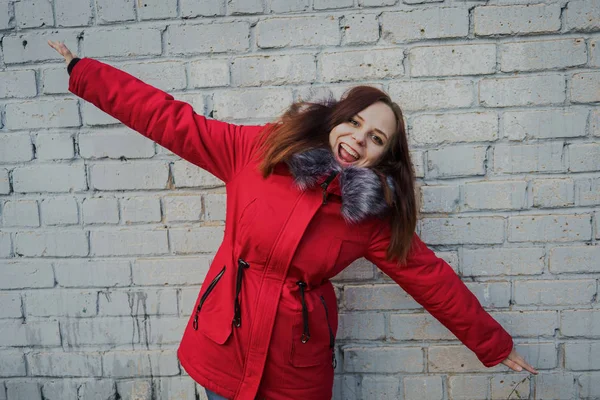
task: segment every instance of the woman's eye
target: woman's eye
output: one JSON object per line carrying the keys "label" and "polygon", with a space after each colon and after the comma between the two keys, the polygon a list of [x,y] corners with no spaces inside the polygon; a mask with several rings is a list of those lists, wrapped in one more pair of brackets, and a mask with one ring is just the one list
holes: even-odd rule
{"label": "woman's eye", "polygon": [[349,123],[355,126],[356,126],[360,125],[358,123],[355,119],[351,118],[350,120],[349,118]]}
{"label": "woman's eye", "polygon": [[376,135],[372,135],[372,139],[375,143],[379,145],[383,145],[383,141],[380,137]]}

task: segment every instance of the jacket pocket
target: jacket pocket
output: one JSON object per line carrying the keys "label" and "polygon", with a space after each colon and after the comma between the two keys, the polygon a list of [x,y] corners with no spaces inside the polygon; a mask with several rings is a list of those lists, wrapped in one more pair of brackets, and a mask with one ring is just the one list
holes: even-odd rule
{"label": "jacket pocket", "polygon": [[227,268],[224,266],[210,282],[202,294],[196,307],[192,325],[194,329],[199,331],[218,344],[223,344],[227,340],[231,333],[231,312],[224,312],[232,310],[233,303],[230,308],[226,305],[233,302],[227,300],[232,297],[227,294],[226,282],[231,274],[226,274]]}

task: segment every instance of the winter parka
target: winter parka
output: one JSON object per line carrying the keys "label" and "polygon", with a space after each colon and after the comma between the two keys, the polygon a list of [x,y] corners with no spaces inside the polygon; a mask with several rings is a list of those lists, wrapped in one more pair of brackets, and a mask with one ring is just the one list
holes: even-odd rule
{"label": "winter parka", "polygon": [[179,156],[216,176],[226,184],[227,199],[224,238],[214,258],[193,309],[178,350],[178,357],[185,370],[199,384],[227,398],[243,400],[261,399],[278,400],[302,399],[331,400],[335,359],[334,347],[338,324],[336,295],[330,280],[356,259],[365,257],[390,277],[477,355],[484,365],[493,366],[505,359],[514,347],[511,336],[488,314],[447,263],[436,256],[415,233],[407,262],[403,265],[385,259],[390,237],[389,223],[380,217],[382,194],[366,168],[352,168],[342,171],[327,156],[328,149],[296,156],[288,163],[279,164],[273,174],[264,179],[258,170],[258,138],[264,126],[242,126],[208,119],[194,112],[192,106],[117,69],[95,60],[83,58],[71,70],[69,90]]}

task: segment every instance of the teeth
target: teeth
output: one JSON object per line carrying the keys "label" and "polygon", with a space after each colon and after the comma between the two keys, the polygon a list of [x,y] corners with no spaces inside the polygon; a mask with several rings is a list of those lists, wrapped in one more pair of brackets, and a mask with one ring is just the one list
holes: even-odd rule
{"label": "teeth", "polygon": [[341,145],[344,149],[346,151],[353,157],[356,159],[360,159],[358,158],[360,157],[358,153],[354,151],[354,150],[344,143],[341,143]]}

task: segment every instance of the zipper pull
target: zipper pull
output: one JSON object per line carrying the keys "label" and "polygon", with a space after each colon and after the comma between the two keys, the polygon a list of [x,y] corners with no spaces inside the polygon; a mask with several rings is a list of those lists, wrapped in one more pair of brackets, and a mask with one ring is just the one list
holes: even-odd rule
{"label": "zipper pull", "polygon": [[323,205],[327,204],[327,194],[328,196],[327,190],[328,186],[338,174],[339,172],[337,171],[333,171],[321,185],[320,185],[323,190],[323,198],[322,203]]}

